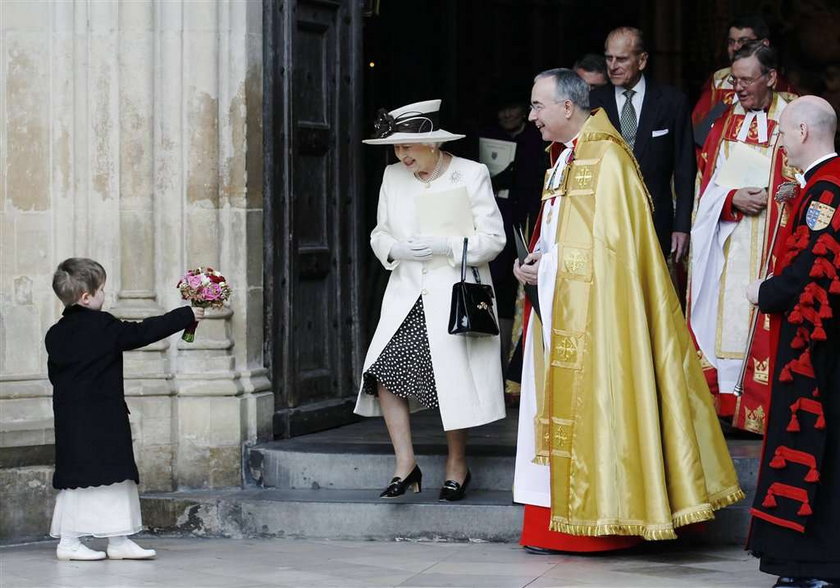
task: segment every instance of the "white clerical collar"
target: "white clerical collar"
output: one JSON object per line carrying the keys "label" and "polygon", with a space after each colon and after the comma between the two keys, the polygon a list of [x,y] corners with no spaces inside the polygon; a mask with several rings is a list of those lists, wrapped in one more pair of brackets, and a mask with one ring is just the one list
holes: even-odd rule
{"label": "white clerical collar", "polygon": [[766,143],[768,140],[768,124],[767,113],[763,110],[752,110],[746,112],[744,120],[739,130],[736,140],[740,142],[745,142],[748,136],[753,120],[757,119],[758,143]]}
{"label": "white clerical collar", "polygon": [[550,174],[547,186],[548,189],[556,189],[560,184],[565,173],[564,168],[569,162],[570,156],[573,151],[574,144],[580,135],[580,130],[571,141],[563,143],[564,149],[557,158]]}

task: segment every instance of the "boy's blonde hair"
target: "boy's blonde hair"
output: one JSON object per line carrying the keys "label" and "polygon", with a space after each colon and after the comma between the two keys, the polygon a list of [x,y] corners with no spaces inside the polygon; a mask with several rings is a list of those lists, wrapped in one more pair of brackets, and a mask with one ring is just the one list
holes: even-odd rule
{"label": "boy's blonde hair", "polygon": [[65,306],[69,306],[77,302],[85,292],[93,296],[106,280],[106,273],[102,265],[92,259],[75,257],[67,259],[60,263],[53,277],[52,287],[57,296]]}

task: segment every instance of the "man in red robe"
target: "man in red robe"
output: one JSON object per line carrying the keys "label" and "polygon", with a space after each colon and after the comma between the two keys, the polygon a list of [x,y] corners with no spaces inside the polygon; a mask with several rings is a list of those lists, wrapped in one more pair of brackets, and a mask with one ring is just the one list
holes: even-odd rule
{"label": "man in red robe", "polygon": [[804,184],[791,212],[790,234],[783,242],[773,268],[773,277],[749,285],[747,298],[770,317],[778,330],[771,406],[766,440],[752,513],[754,517],[748,548],[761,559],[760,570],[780,577],[775,587],[826,588],[840,585],[840,479],[840,337],[840,165],[833,143],[837,117],[829,103],[812,95],[792,101],[782,116],[780,140],[791,164],[804,171],[799,183]]}
{"label": "man in red robe", "polygon": [[[769,400],[770,381],[769,322],[759,315],[750,353],[745,354],[751,325],[751,307],[742,296],[746,286],[762,274],[767,262],[771,237],[776,227],[787,223],[786,204],[774,198],[784,181],[793,181],[793,170],[788,167],[777,146],[779,116],[793,97],[773,90],[776,80],[775,52],[763,43],[752,40],[735,53],[732,69],[738,99],[714,123],[701,152],[695,203],[687,310],[687,317],[719,416],[734,417],[733,426],[760,434],[764,432]],[[746,378],[740,381],[746,355],[750,357]],[[735,393],[742,383],[744,391],[741,397]]]}
{"label": "man in red robe", "polygon": [[[698,148],[702,147],[713,122],[719,117],[721,113],[738,98],[731,80],[733,69],[729,66],[717,70],[703,85],[701,95],[692,112],[692,121],[695,131],[695,141]],[[766,46],[770,45],[769,37],[770,33],[767,23],[759,16],[743,16],[733,20],[728,27],[727,44],[727,52],[730,63],[738,50],[746,43],[752,41],[759,41]],[[777,72],[775,89],[784,92],[796,93],[792,85]]]}

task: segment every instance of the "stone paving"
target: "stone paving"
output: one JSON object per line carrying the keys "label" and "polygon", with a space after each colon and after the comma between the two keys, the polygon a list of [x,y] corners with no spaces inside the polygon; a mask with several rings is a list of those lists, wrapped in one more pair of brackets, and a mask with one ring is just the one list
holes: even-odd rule
{"label": "stone paving", "polygon": [[[697,548],[675,542],[647,544],[622,554],[578,556],[529,554],[515,544],[407,542],[316,541],[264,539],[250,540],[140,537],[138,544],[158,550],[157,560],[146,561],[61,562],[55,559],[55,541],[0,548],[0,588],[106,588],[194,587],[198,588],[335,587],[517,587],[540,588],[575,586],[596,587],[696,587],[705,586],[749,588],[771,586],[776,579],[759,572],[757,560],[737,546]],[[88,545],[104,547],[104,540],[92,540]]]}

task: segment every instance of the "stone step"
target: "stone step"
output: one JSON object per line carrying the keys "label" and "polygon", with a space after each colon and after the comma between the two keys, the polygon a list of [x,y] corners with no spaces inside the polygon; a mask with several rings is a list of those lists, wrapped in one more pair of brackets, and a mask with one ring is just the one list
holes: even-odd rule
{"label": "stone step", "polygon": [[[377,451],[373,452],[340,453],[331,448],[314,448],[310,451],[302,452],[279,443],[253,447],[248,453],[248,467],[257,485],[267,488],[288,489],[361,489],[384,488],[392,477],[394,462],[392,454]],[[472,474],[471,485],[473,489],[502,491],[511,489],[514,475],[514,455],[484,454],[477,451],[470,451],[469,461]],[[415,446],[417,462],[422,471],[424,483],[430,487],[442,484],[444,477],[445,456],[443,448]],[[757,479],[758,460],[750,446],[729,445],[742,488],[747,492],[754,489]]]}
{"label": "stone step", "polygon": [[511,492],[478,491],[470,492],[468,499],[455,503],[440,503],[437,498],[437,489],[429,488],[418,494],[410,494],[391,500],[379,499],[377,490],[287,490],[253,489],[223,491],[181,492],[144,495],[141,500],[144,523],[153,534],[188,534],[200,536],[241,538],[258,537],[274,537],[310,539],[468,541],[511,542],[518,540],[522,522],[522,507],[511,502]]}
{"label": "stone step", "polygon": [[[393,451],[381,420],[368,419],[362,422],[329,431],[258,445],[249,449],[246,459],[248,473],[256,485],[268,488],[290,489],[383,489],[393,474],[394,461]],[[471,430],[468,459],[472,474],[471,488],[477,490],[511,491],[514,471],[516,414],[504,420]],[[415,429],[415,454],[427,487],[439,486],[443,482],[446,450],[445,439],[433,415],[414,415],[412,423]],[[749,494],[756,486],[760,442],[753,439],[730,439],[728,445],[743,489]]]}
{"label": "stone step", "polygon": [[[233,537],[285,537],[315,539],[465,541],[517,542],[522,523],[522,506],[511,502],[517,419],[515,411],[505,419],[470,431],[469,462],[474,478],[465,500],[456,503],[438,502],[437,495],[443,479],[446,444],[437,414],[427,413],[412,415],[412,430],[417,461],[423,472],[424,491],[391,500],[377,498],[393,473],[393,452],[381,419],[367,419],[344,427],[249,448],[244,467],[249,486],[242,490],[196,491],[144,495],[142,501],[144,521],[154,533]],[[750,520],[748,508],[755,485],[760,442],[741,439],[728,442],[747,501],[720,511],[716,519],[685,533],[693,542],[721,544],[743,544]]]}
{"label": "stone step", "polygon": [[[463,501],[454,503],[438,502],[436,488],[390,500],[379,499],[377,490],[285,490],[252,488],[242,490],[181,492],[143,495],[141,499],[144,522],[152,534],[239,538],[276,537],[281,538],[390,541],[397,540],[518,542],[522,522],[522,506],[512,503],[511,492],[471,490]],[[748,530],[749,514],[746,504],[731,506],[718,512],[716,518],[680,535],[696,543],[711,544],[743,544]]]}
{"label": "stone step", "polygon": [[[266,488],[289,489],[382,489],[388,484],[393,474],[394,458],[390,448],[348,453],[334,447],[316,447],[306,453],[280,442],[253,447],[249,450],[247,459],[250,472],[257,484]],[[506,448],[493,454],[470,451],[471,489],[505,491],[512,490],[514,456]],[[430,488],[441,485],[445,478],[445,447],[415,445],[417,463],[423,474],[423,483]]]}

